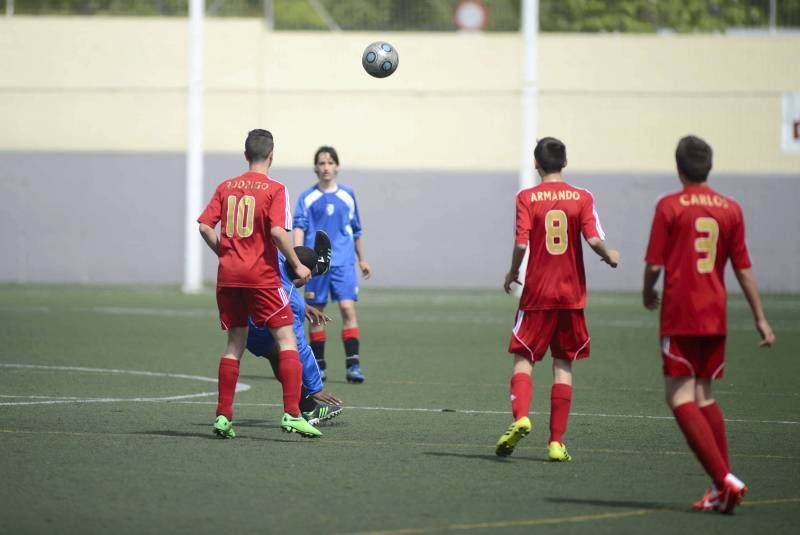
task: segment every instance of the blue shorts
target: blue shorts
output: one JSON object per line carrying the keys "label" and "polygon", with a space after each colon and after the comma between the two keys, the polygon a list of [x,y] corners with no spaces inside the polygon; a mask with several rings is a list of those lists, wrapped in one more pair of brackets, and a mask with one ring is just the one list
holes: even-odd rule
{"label": "blue shorts", "polygon": [[305,285],[305,296],[306,302],[310,304],[321,305],[327,304],[329,293],[332,300],[336,301],[349,300],[358,301],[358,287],[356,271],[353,264],[342,266],[331,266],[330,270],[327,274],[314,277]]}

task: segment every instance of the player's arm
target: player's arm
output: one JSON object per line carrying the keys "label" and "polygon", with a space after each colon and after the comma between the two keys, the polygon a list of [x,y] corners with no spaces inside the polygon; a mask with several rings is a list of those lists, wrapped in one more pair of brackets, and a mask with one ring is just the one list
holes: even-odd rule
{"label": "player's arm", "polygon": [[323,312],[316,308],[311,306],[306,306],[304,312],[305,316],[309,321],[311,325],[323,325],[332,319]]}
{"label": "player's arm", "polygon": [[364,279],[369,279],[372,273],[371,267],[364,258],[363,253],[361,242],[361,237],[354,238],[354,244],[355,252],[358,262],[360,270]]}
{"label": "player's arm", "polygon": [[660,277],[662,270],[662,266],[647,264],[645,264],[644,277],[642,294],[644,307],[650,310],[654,310],[658,308],[660,303],[658,292],[655,288],[656,283]]}
{"label": "player's arm", "polygon": [[734,269],[734,273],[745,296],[748,302],[754,317],[757,329],[761,337],[760,347],[770,347],[775,341],[775,336],[765,316],[755,277],[751,268]]}
{"label": "player's arm", "polygon": [[620,256],[618,250],[608,249],[605,243],[605,235],[599,223],[599,219],[596,211],[594,207],[594,199],[590,192],[587,191],[588,195],[583,198],[583,202],[581,206],[581,221],[582,233],[586,241],[596,254],[600,256],[601,260],[613,268],[616,268],[620,260]]}
{"label": "player's arm", "polygon": [[643,304],[648,310],[656,310],[660,304],[660,298],[655,286],[665,265],[667,246],[669,239],[670,220],[668,213],[666,201],[662,199],[656,206],[646,253],[642,292]]}
{"label": "player's arm", "polygon": [[616,268],[619,262],[620,258],[619,252],[617,250],[609,249],[606,246],[605,241],[598,237],[591,237],[586,240],[590,247],[600,256],[601,260],[613,268]]}
{"label": "player's arm", "polygon": [[199,231],[202,237],[210,249],[219,257],[219,237],[214,229],[208,225],[204,223],[199,223]]}
{"label": "player's arm", "polygon": [[324,390],[315,393],[311,395],[317,402],[324,403],[330,405],[343,405],[342,401],[334,395]]}
{"label": "player's arm", "polygon": [[303,246],[305,238],[305,230],[302,228],[294,227],[292,231],[293,240],[295,246]]}
{"label": "player's arm", "polygon": [[311,272],[306,266],[301,263],[294,250],[294,246],[288,231],[281,226],[272,226],[270,230],[270,235],[273,242],[285,257],[287,262],[293,269],[298,278],[295,280],[295,284],[299,281],[305,284],[311,277]]}
{"label": "player's arm", "polygon": [[515,283],[522,286],[522,283],[519,279],[519,271],[527,248],[526,244],[515,243],[514,248],[512,252],[511,263],[509,270],[506,274],[503,287],[506,293],[511,293],[511,284]]}
{"label": "player's arm", "polygon": [[292,235],[295,246],[303,246],[304,244],[306,230],[308,227],[308,211],[305,205],[305,199],[302,194],[298,199],[295,208],[294,216],[292,222]]}

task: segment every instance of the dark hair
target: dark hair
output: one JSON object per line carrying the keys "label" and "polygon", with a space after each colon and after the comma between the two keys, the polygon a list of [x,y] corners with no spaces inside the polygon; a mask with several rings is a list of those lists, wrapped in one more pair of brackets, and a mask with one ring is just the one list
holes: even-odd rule
{"label": "dark hair", "polygon": [[315,151],[314,160],[314,164],[316,167],[318,158],[321,153],[328,153],[337,165],[339,165],[339,159],[338,155],[336,151],[333,147],[329,146],[322,146]]}
{"label": "dark hair", "polygon": [[566,166],[566,148],[563,142],[553,137],[546,137],[539,140],[534,150],[534,156],[539,167],[546,173],[559,172]]}
{"label": "dark hair", "polygon": [[272,134],[268,131],[263,129],[254,129],[249,132],[245,142],[245,156],[248,162],[252,163],[267,160],[274,148],[274,142]]}
{"label": "dark hair", "polygon": [[675,152],[676,163],[679,173],[692,182],[701,183],[706,181],[712,167],[712,159],[713,153],[710,145],[700,138],[692,135],[688,135],[680,139]]}
{"label": "dark hair", "polygon": [[[302,246],[296,246],[294,250],[300,261],[306,267],[313,271],[317,263],[317,256],[313,249]],[[285,265],[286,275],[293,280],[297,278],[297,276],[292,266],[287,263]]]}

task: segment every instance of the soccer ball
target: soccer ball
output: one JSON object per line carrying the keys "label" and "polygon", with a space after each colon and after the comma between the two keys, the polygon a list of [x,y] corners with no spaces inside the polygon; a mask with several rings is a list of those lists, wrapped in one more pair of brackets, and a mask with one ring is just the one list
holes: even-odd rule
{"label": "soccer ball", "polygon": [[384,78],[389,76],[394,73],[397,68],[399,63],[399,59],[397,51],[391,44],[381,41],[376,41],[367,46],[362,55],[362,65],[366,72],[370,75],[377,78]]}

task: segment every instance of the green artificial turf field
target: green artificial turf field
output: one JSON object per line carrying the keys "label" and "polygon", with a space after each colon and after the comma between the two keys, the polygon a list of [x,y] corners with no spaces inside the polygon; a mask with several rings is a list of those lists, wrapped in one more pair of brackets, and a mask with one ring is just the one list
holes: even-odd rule
{"label": "green artificial turf field", "polygon": [[172,289],[106,289],[47,286],[0,286],[0,533],[412,533],[443,532],[710,533],[788,533],[800,520],[800,361],[800,302],[794,297],[767,297],[766,309],[779,341],[773,350],[759,350],[747,307],[741,298],[731,299],[727,375],[716,386],[717,398],[726,414],[733,468],[752,490],[734,517],[689,512],[689,504],[700,495],[708,481],[685,444],[663,400],[655,315],[642,310],[636,294],[591,293],[587,311],[593,357],[576,365],[576,384],[567,441],[574,463],[546,463],[550,373],[549,358],[535,369],[534,430],[508,459],[496,458],[492,446],[510,422],[507,384],[511,361],[505,352],[517,302],[498,291],[365,290],[359,308],[362,362],[368,380],[362,385],[346,385],[338,318],[328,330],[329,389],[344,400],[346,408],[317,441],[284,434],[279,429],[281,391],[266,362],[249,355],[243,360],[240,382],[250,388],[237,394],[234,421],[239,437],[230,442],[211,435],[215,404],[217,363],[225,337],[218,328],[213,293],[187,297]]}

